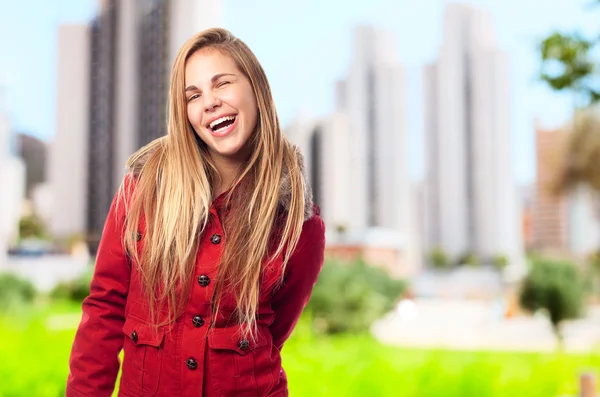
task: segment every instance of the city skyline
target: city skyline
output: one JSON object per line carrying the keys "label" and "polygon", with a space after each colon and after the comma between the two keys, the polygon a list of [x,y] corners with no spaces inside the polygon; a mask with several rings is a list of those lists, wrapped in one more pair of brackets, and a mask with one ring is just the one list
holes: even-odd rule
{"label": "city skyline", "polygon": [[[391,28],[397,38],[400,57],[407,66],[409,122],[408,141],[411,179],[423,179],[423,143],[419,136],[421,129],[420,106],[421,100],[420,67],[433,59],[440,40],[441,18],[445,1],[437,1],[415,4],[408,9],[405,2],[394,3],[378,0],[373,3],[341,6],[333,2],[321,6],[331,8],[336,18],[326,17],[327,13],[315,13],[313,2],[292,5],[291,15],[271,0],[252,5],[235,0],[224,1],[223,24],[245,40],[257,54],[269,76],[283,125],[288,125],[300,108],[311,103],[316,117],[328,114],[334,107],[334,95],[331,89],[335,81],[346,74],[351,51],[347,38],[353,26],[364,23]],[[532,183],[535,169],[533,119],[538,115],[546,125],[556,126],[568,117],[571,105],[565,96],[556,95],[533,81],[538,66],[535,54],[535,41],[555,28],[571,30],[577,28],[590,33],[595,26],[592,15],[586,15],[583,3],[561,0],[547,4],[539,0],[517,5],[516,1],[497,2],[474,0],[469,2],[489,9],[498,27],[499,44],[512,54],[511,81],[515,88],[511,94],[511,107],[515,110],[512,124],[514,161],[518,183]],[[1,57],[0,80],[9,85],[13,125],[17,131],[31,133],[46,140],[55,134],[54,109],[56,82],[56,29],[59,22],[88,22],[94,14],[95,1],[64,0],[56,7],[51,7],[38,0],[28,0],[3,6],[7,12],[0,16],[2,36],[0,43],[5,50]],[[35,117],[31,117],[29,95],[36,92],[38,109]],[[269,28],[257,29],[251,21],[254,14],[258,20],[269,18]],[[18,27],[14,22],[20,20],[18,16],[27,17],[32,23]],[[310,18],[312,28],[307,33],[303,29],[305,18]],[[321,62],[305,62],[315,56]],[[544,16],[536,16],[543,8]]]}

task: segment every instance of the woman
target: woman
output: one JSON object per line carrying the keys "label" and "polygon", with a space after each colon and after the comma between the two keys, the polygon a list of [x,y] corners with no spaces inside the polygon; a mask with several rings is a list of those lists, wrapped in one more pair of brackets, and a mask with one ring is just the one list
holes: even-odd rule
{"label": "woman", "polygon": [[211,29],[195,35],[180,49],[171,74],[168,135],[149,144],[131,157],[128,163],[130,170],[110,209],[99,249],[90,295],[83,301],[83,316],[72,347],[67,397],[110,397],[119,369],[119,351],[125,350],[118,396],[288,396],[287,382],[279,354],[306,304],[323,263],[325,228],[304,177],[301,156],[282,135],[265,72],[249,48],[225,29]]}

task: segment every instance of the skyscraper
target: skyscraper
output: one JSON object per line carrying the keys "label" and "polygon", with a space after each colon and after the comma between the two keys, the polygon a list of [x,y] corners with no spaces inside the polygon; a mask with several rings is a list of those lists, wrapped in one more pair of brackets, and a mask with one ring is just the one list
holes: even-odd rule
{"label": "skyscraper", "polygon": [[349,164],[352,180],[347,198],[350,203],[351,218],[350,229],[365,229],[369,227],[382,227],[407,232],[410,207],[410,197],[407,167],[406,126],[404,95],[405,95],[404,72],[397,59],[394,38],[390,32],[367,26],[355,28],[354,35],[354,52],[348,77],[337,85],[337,111],[344,112],[347,116],[350,145],[350,159]]}
{"label": "skyscraper", "polygon": [[[62,238],[83,232],[86,228],[88,204],[86,200],[88,181],[88,169],[90,162],[89,139],[88,134],[90,122],[89,117],[90,91],[89,79],[90,67],[90,29],[84,25],[66,25],[59,28],[58,33],[57,116],[56,133],[49,145],[48,168],[48,178],[52,193],[52,216],[50,220],[50,230],[55,237]],[[104,150],[105,144],[98,139],[94,144],[96,151]]]}
{"label": "skyscraper", "polygon": [[397,276],[412,274],[420,267],[420,252],[416,216],[407,170],[407,160],[404,70],[396,59],[394,39],[390,33],[373,27],[363,26],[354,30],[354,53],[347,78],[335,84],[336,107],[332,115],[316,120],[302,114],[286,130],[287,137],[302,148],[307,165],[307,173],[311,182],[315,201],[321,208],[321,215],[328,229],[328,247],[341,256],[353,252],[376,262],[383,260],[391,273]]}
{"label": "skyscraper", "polygon": [[486,259],[503,254],[518,263],[522,253],[522,242],[515,186],[511,169],[508,57],[495,44],[490,15],[469,5],[456,4],[447,7],[445,15],[444,39],[437,62],[427,67],[424,74],[426,147],[427,151],[427,220],[426,245],[429,249],[440,248],[454,258],[466,253],[474,253]]}
{"label": "skyscraper", "polygon": [[116,135],[115,113],[120,106],[127,106],[118,100],[116,93],[119,82],[116,70],[117,56],[117,44],[120,40],[117,36],[118,10],[119,6],[117,0],[107,0],[102,3],[99,16],[91,24],[91,45],[89,50],[91,59],[89,86],[89,110],[88,157],[85,199],[87,206],[85,230],[93,251],[95,243],[99,241],[107,213],[113,196],[116,190],[115,171],[115,139]]}
{"label": "skyscraper", "polygon": [[321,216],[330,231],[340,228],[348,228],[352,223],[352,213],[350,207],[350,188],[353,178],[351,173],[350,152],[350,142],[348,130],[347,117],[343,112],[337,112],[327,117],[315,120],[307,116],[299,116],[291,125],[287,127],[285,133],[290,141],[299,146],[304,158],[305,172],[311,184],[314,202],[318,204],[321,210]]}
{"label": "skyscraper", "polygon": [[23,161],[19,158],[15,156],[12,142],[14,142],[12,130],[8,115],[8,110],[5,106],[4,99],[4,94],[1,84],[0,87],[0,186],[3,186],[0,190],[0,271],[5,264],[8,245],[10,241],[18,238],[18,226],[22,203],[25,195],[25,169]]}

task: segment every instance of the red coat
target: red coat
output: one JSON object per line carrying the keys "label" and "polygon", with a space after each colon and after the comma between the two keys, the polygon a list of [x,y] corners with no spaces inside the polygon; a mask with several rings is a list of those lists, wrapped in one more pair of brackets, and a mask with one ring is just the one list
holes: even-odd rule
{"label": "red coat", "polygon": [[[219,320],[209,332],[207,320],[211,317],[211,298],[219,261],[225,244],[219,213],[219,198],[210,209],[210,221],[201,238],[191,296],[184,313],[172,326],[160,328],[157,334],[148,323],[149,314],[142,298],[142,289],[137,279],[135,266],[131,266],[122,246],[123,205],[119,206],[117,215],[114,200],[107,218],[98,253],[90,295],[82,302],[83,314],[72,348],[66,397],[111,397],[119,369],[119,352],[124,351],[119,397],[185,397],[200,396],[213,397],[288,396],[287,379],[281,363],[280,350],[291,333],[309,297],[323,263],[325,229],[316,206],[313,215],[305,221],[298,245],[287,265],[283,287],[275,289],[274,285],[281,273],[281,260],[268,267],[262,280],[258,322],[258,337],[256,341],[241,339],[239,326],[227,326]],[[225,316],[232,313],[235,307],[234,297],[230,294],[223,296],[221,306]],[[141,221],[139,236],[141,245],[144,239],[144,225]]]}

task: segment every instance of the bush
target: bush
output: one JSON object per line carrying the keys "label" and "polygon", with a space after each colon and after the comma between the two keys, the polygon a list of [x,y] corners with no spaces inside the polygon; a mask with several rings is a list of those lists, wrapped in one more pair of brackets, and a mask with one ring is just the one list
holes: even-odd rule
{"label": "bush", "polygon": [[406,282],[391,278],[383,269],[368,265],[361,259],[348,264],[327,260],[316,284],[306,310],[312,315],[314,325],[317,331],[328,333],[355,332],[367,331],[372,323],[394,307],[394,303],[404,290],[406,286]]}
{"label": "bush", "polygon": [[34,214],[33,214],[22,217],[19,222],[19,235],[20,239],[35,238],[43,239],[47,237],[48,235],[46,228],[43,222],[39,217]]}
{"label": "bush", "polygon": [[564,320],[578,318],[583,310],[583,295],[584,288],[579,269],[569,262],[544,260],[539,260],[534,262],[528,274],[524,280],[520,292],[520,302],[523,307],[533,312],[542,309],[546,311],[560,346],[563,338],[561,330],[561,326]]}
{"label": "bush", "polygon": [[89,270],[84,273],[78,278],[74,280],[57,284],[50,294],[51,298],[57,300],[67,300],[76,302],[80,302],[90,294],[90,285],[93,274],[93,270]]}
{"label": "bush", "polygon": [[430,265],[437,269],[446,269],[450,267],[451,263],[446,253],[440,248],[436,248],[429,253],[428,258]]}
{"label": "bush", "polygon": [[492,259],[492,263],[494,267],[495,268],[500,271],[501,271],[506,268],[508,264],[508,260],[507,256],[500,254],[496,254]]}
{"label": "bush", "polygon": [[12,308],[19,305],[32,302],[36,295],[36,291],[34,286],[29,280],[22,278],[10,273],[0,273],[0,311],[7,311]]}
{"label": "bush", "polygon": [[458,257],[456,262],[456,266],[464,266],[462,265],[468,266],[475,267],[479,266],[481,262],[479,257],[473,252],[468,251],[464,253]]}

